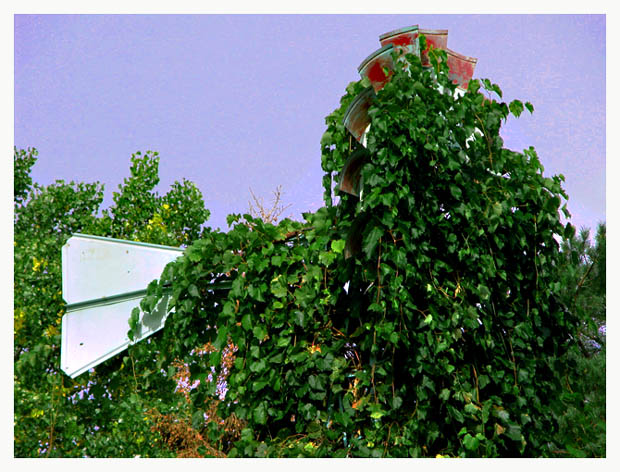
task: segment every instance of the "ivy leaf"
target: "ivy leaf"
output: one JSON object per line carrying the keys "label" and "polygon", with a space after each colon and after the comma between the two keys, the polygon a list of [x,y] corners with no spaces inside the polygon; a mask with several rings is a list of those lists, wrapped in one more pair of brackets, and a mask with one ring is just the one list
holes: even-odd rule
{"label": "ivy leaf", "polygon": [[320,391],[324,390],[324,386],[323,386],[319,377],[314,375],[310,375],[308,378],[308,383],[310,387],[316,390],[320,390]]}
{"label": "ivy leaf", "polygon": [[255,422],[262,425],[266,424],[267,418],[267,410],[265,402],[262,402],[258,404],[258,406],[254,409],[253,414],[253,418]]}
{"label": "ivy leaf", "polygon": [[499,418],[503,420],[504,422],[508,422],[509,420],[509,414],[505,409],[501,408],[497,408],[495,411],[495,415]]}
{"label": "ivy leaf", "polygon": [[492,84],[492,90],[496,92],[499,97],[502,98],[503,96],[502,90],[500,88],[497,84]]}
{"label": "ivy leaf", "polygon": [[519,100],[513,100],[509,105],[510,112],[514,115],[514,116],[519,117],[523,111],[524,107],[523,103]]}
{"label": "ivy leaf", "polygon": [[380,405],[376,404],[372,404],[369,408],[371,412],[370,417],[374,419],[378,420],[384,416],[385,414]]}
{"label": "ivy leaf", "polygon": [[258,361],[254,362],[252,362],[249,366],[250,371],[259,374],[265,370],[266,368],[266,363],[264,359],[259,359]]}
{"label": "ivy leaf", "polygon": [[140,309],[136,306],[132,311],[130,316],[129,323],[130,328],[127,335],[132,342],[139,337],[139,333],[140,329],[139,322]]}
{"label": "ivy leaf", "polygon": [[254,336],[258,339],[264,339],[267,334],[267,332],[264,326],[260,325],[253,327],[253,332]]}
{"label": "ivy leaf", "polygon": [[392,401],[392,408],[395,410],[399,409],[403,403],[403,399],[399,396],[395,396]]}
{"label": "ivy leaf", "polygon": [[319,255],[319,259],[320,263],[326,266],[328,266],[335,260],[337,256],[334,252],[321,252]]}
{"label": "ivy leaf", "polygon": [[379,228],[375,226],[371,230],[364,238],[363,250],[369,259],[372,255],[379,240],[383,234],[383,231]]}
{"label": "ivy leaf", "polygon": [[464,407],[464,411],[469,414],[472,415],[478,413],[479,409],[477,406],[472,403],[467,403]]}
{"label": "ivy leaf", "polygon": [[518,442],[522,441],[523,438],[521,433],[521,429],[519,426],[515,425],[509,425],[508,429],[506,430],[505,435],[511,439]]}
{"label": "ivy leaf", "polygon": [[304,326],[305,316],[303,312],[299,310],[296,310],[294,313],[294,320],[297,325],[303,328]]}
{"label": "ivy leaf", "polygon": [[477,287],[479,293],[481,298],[481,300],[485,301],[489,299],[491,294],[490,290],[485,285],[479,284]]}
{"label": "ivy leaf", "polygon": [[323,146],[329,145],[332,141],[332,133],[331,133],[328,131],[326,131],[321,138],[320,144]]}
{"label": "ivy leaf", "polygon": [[475,450],[477,449],[479,445],[479,441],[477,438],[472,436],[468,433],[463,437],[463,443],[466,449],[471,450]]}
{"label": "ivy leaf", "polygon": [[194,249],[194,250],[188,252],[187,256],[191,262],[199,262],[201,259],[201,255],[198,251]]}
{"label": "ivy leaf", "polygon": [[335,240],[331,242],[331,249],[337,254],[338,254],[342,253],[345,247],[346,241],[342,239],[338,239],[340,240]]}
{"label": "ivy leaf", "polygon": [[271,292],[274,296],[278,298],[282,298],[286,297],[287,293],[287,288],[284,284],[284,280],[280,280],[280,276],[276,277],[272,282],[270,288]]}
{"label": "ivy leaf", "polygon": [[457,186],[453,184],[451,184],[450,187],[450,191],[452,195],[455,199],[460,200],[462,196],[462,190]]}

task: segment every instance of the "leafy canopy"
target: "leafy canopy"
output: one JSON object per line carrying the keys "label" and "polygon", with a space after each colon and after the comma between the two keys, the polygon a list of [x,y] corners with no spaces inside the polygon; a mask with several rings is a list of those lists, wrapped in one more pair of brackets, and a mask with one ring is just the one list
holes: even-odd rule
{"label": "leafy canopy", "polygon": [[[348,158],[359,147],[342,125],[343,112],[366,84],[359,82],[350,84],[339,108],[326,118],[327,130],[321,141],[326,206],[297,223],[286,219],[275,226],[247,215],[231,215],[229,233],[211,232],[188,248],[183,256],[166,267],[160,280],[152,283],[142,307],[147,312],[164,293],[169,293],[174,310],[161,337],[166,350],[144,352],[162,364],[181,358],[189,366],[191,378],[200,382],[188,393],[197,429],[230,456],[530,456],[550,454],[550,436],[558,427],[550,405],[557,395],[564,366],[560,360],[576,330],[577,320],[560,299],[558,238],[570,237],[575,229],[560,222],[560,210],[567,214],[561,176],[547,177],[533,147],[519,153],[504,148],[499,132],[503,121],[533,106],[515,100],[509,104],[484,98],[482,90],[502,96],[498,85],[472,79],[466,94],[457,98],[448,75],[445,51],[432,52],[433,69],[424,69],[415,55],[400,62],[389,83],[378,93],[369,110],[371,123],[361,175],[361,199],[340,192],[338,206],[333,205],[333,185]],[[217,384],[208,378],[226,346],[234,346],[234,365],[224,374],[227,390],[225,401],[216,399]],[[235,440],[222,441],[224,430],[202,416],[215,404],[218,418],[234,418],[241,430]],[[205,343],[213,348],[208,356],[195,356],[191,351]]]}
{"label": "leafy canopy", "polygon": [[[228,233],[201,227],[208,216],[199,191],[189,182],[178,183],[162,198],[152,191],[157,182],[157,153],[132,156],[131,175],[114,195],[114,206],[97,216],[103,189],[95,184],[32,185],[29,174],[37,152],[15,150],[15,417],[15,456],[290,456],[325,457],[548,456],[554,454],[563,379],[569,368],[564,355],[583,325],[570,306],[560,274],[567,262],[556,239],[574,238],[573,227],[561,224],[559,212],[567,214],[561,176],[547,177],[533,147],[519,153],[504,148],[499,132],[504,121],[534,107],[516,100],[508,104],[483,97],[483,91],[501,98],[501,89],[487,80],[471,80],[467,93],[456,98],[448,76],[446,52],[431,51],[432,69],[424,69],[414,55],[398,62],[390,81],[376,96],[370,108],[371,127],[363,150],[341,124],[345,109],[367,84],[351,82],[337,109],[326,118],[327,129],[321,141],[325,208],[303,215],[303,221],[266,222],[251,215],[230,215]],[[165,294],[174,308],[161,332],[72,381],[59,372],[59,324],[64,308],[60,292],[60,248],[72,232],[79,232],[186,247],[184,255],[166,267],[159,280],[151,282],[141,308],[149,312]],[[360,198],[333,189],[351,153],[362,152]],[[139,315],[133,313],[132,331]]]}

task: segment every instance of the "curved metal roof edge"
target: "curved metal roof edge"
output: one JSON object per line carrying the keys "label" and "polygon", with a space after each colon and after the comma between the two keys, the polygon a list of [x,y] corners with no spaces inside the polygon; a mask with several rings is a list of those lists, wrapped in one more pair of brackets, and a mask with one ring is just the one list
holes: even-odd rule
{"label": "curved metal roof edge", "polygon": [[373,59],[388,50],[393,49],[393,45],[392,44],[388,44],[388,45],[383,46],[369,55],[368,57],[364,59],[358,68],[358,72],[362,73],[361,72],[366,65]]}
{"label": "curved metal roof edge", "polygon": [[453,50],[451,49],[447,48],[445,49],[446,53],[450,54],[456,57],[467,61],[476,64],[478,59],[473,57],[464,55]]}
{"label": "curved metal roof edge", "polygon": [[403,33],[413,31],[418,31],[419,29],[419,25],[414,25],[406,27],[405,27],[394,30],[383,34],[379,36],[379,40],[382,41],[392,36],[394,36]]}
{"label": "curved metal roof edge", "polygon": [[368,98],[368,96],[375,96],[376,94],[372,86],[368,86],[368,87],[361,91],[351,102],[348,106],[344,114],[343,119],[343,123],[354,108],[355,109],[361,103],[365,102]]}

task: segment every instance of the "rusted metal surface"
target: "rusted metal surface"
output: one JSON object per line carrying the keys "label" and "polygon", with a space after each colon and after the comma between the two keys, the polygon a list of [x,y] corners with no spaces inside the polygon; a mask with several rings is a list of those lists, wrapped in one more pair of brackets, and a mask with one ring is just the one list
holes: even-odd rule
{"label": "rusted metal surface", "polygon": [[450,49],[446,48],[447,56],[447,61],[449,69],[449,76],[456,85],[463,89],[467,89],[469,81],[472,79],[477,60],[478,59],[462,55]]}
{"label": "rusted metal surface", "polygon": [[370,119],[368,112],[371,102],[375,95],[373,87],[369,87],[361,92],[351,103],[347,109],[344,116],[344,124],[347,129],[355,138],[358,142],[362,143],[363,136],[370,124]]}
{"label": "rusted metal surface", "polygon": [[[396,48],[401,48],[407,53],[412,53],[418,55],[421,59],[422,65],[426,67],[430,67],[428,52],[431,46],[436,49],[446,50],[448,57],[448,64],[450,71],[450,76],[459,88],[466,90],[469,82],[472,78],[477,59],[475,58],[463,55],[452,50],[447,47],[448,35],[448,30],[420,29],[418,25],[414,25],[395,30],[381,35],[379,39],[382,46],[391,44]],[[427,46],[424,51],[420,51],[419,40],[419,34],[423,34],[426,38]]]}
{"label": "rusted metal surface", "polygon": [[425,35],[427,46],[425,50],[421,51],[421,58],[422,66],[427,67],[431,67],[430,61],[428,57],[428,52],[431,46],[435,49],[447,50],[448,30],[442,30],[420,29],[419,34]]}
{"label": "rusted metal surface", "polygon": [[379,39],[381,46],[385,46],[391,44],[397,49],[402,49],[405,54],[414,54],[420,56],[418,39],[419,33],[419,29],[418,25],[414,25],[402,28],[381,35]]}
{"label": "rusted metal surface", "polygon": [[[392,56],[394,52],[412,53],[419,56],[424,67],[431,67],[428,52],[431,48],[446,51],[450,78],[457,87],[455,95],[460,97],[464,94],[473,75],[477,59],[457,53],[447,47],[448,37],[448,29],[420,29],[418,25],[412,25],[382,34],[379,38],[381,48],[369,55],[358,68],[361,78],[368,78],[372,86],[360,93],[353,101],[345,112],[344,121],[345,126],[358,142],[365,146],[365,137],[371,124],[368,110],[376,92],[382,89],[391,78],[394,68],[394,60]],[[367,153],[362,147],[361,152],[354,151],[346,162],[341,173],[340,181],[337,187],[340,191],[360,197],[361,175],[361,168]],[[350,254],[354,253],[355,230],[351,229],[350,240],[346,243]],[[426,47],[422,52],[419,41],[420,35],[424,35],[426,42]]]}
{"label": "rusted metal surface", "polygon": [[363,149],[356,149],[349,157],[345,163],[343,168],[337,189],[343,192],[359,197],[360,193],[361,175],[361,169],[365,161],[367,155],[367,151]]}
{"label": "rusted metal surface", "polygon": [[375,92],[381,90],[391,77],[394,66],[392,57],[393,45],[389,44],[375,51],[362,62],[358,68],[358,71],[363,78],[367,76]]}

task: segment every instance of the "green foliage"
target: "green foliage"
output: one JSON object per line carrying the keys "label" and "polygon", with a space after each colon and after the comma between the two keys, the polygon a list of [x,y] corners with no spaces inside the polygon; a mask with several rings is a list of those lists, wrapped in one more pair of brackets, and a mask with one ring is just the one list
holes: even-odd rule
{"label": "green foliage", "polygon": [[[360,147],[341,124],[346,107],[368,84],[361,81],[349,85],[338,109],[328,116],[321,144],[325,207],[299,221],[283,220],[276,225],[248,215],[229,215],[230,232],[198,229],[208,214],[196,189],[188,183],[178,184],[163,198],[151,192],[157,182],[157,153],[133,156],[130,176],[114,197],[115,205],[99,218],[94,217],[101,193],[97,187],[61,185],[71,208],[80,208],[71,227],[65,213],[53,207],[42,231],[31,227],[45,210],[36,191],[26,207],[16,206],[16,262],[16,292],[39,282],[38,269],[52,269],[46,289],[60,286],[58,255],[69,230],[168,244],[187,243],[184,255],[167,265],[159,280],[151,282],[140,308],[148,313],[164,295],[173,309],[163,330],[71,384],[57,370],[59,337],[38,339],[52,320],[38,317],[43,313],[62,313],[62,302],[33,291],[16,304],[16,366],[16,418],[16,455],[37,456],[38,443],[53,443],[51,455],[131,456],[326,457],[486,457],[600,455],[600,432],[604,427],[604,388],[588,396],[579,374],[595,375],[602,356],[583,361],[573,347],[585,332],[589,293],[604,297],[604,230],[590,256],[597,266],[584,270],[567,249],[561,251],[557,239],[575,247],[574,228],[561,224],[559,211],[567,213],[561,176],[546,177],[534,148],[515,152],[504,148],[499,132],[503,122],[533,105],[515,100],[509,104],[484,98],[482,90],[502,98],[501,88],[488,80],[471,80],[467,93],[457,99],[448,76],[446,52],[430,51],[433,69],[424,69],[415,55],[399,62],[389,83],[375,96],[369,111],[371,122],[360,179],[361,198],[332,190],[346,160]],[[89,387],[92,400],[70,402],[66,393]],[[128,329],[137,330],[138,312],[128,315]],[[36,378],[60,386],[40,388]],[[594,409],[579,411],[585,397]],[[52,240],[42,249],[37,249],[47,233]],[[588,315],[600,322],[600,312]],[[575,418],[586,429],[574,427]]]}
{"label": "green foliage", "polygon": [[204,206],[201,193],[193,183],[184,179],[182,183],[175,182],[165,196],[159,196],[153,189],[159,182],[158,171],[159,157],[157,152],[148,151],[143,155],[138,151],[131,159],[130,175],[113,195],[114,205],[109,209],[104,210],[100,225],[104,228],[110,228],[111,233],[118,238],[175,246],[186,244],[200,237],[202,223],[208,219],[210,213]]}
{"label": "green foliage", "polygon": [[578,235],[574,235],[562,242],[561,278],[559,287],[563,303],[576,313],[580,320],[579,328],[575,336],[576,345],[565,356],[564,361],[572,367],[563,380],[565,389],[555,408],[560,427],[557,435],[554,441],[557,447],[555,454],[559,456],[588,457],[605,457],[606,405],[606,224],[599,224],[594,240],[594,246],[590,241],[590,230],[582,229]]}
{"label": "green foliage", "polygon": [[38,153],[37,153],[36,149],[18,150],[14,147],[14,200],[16,205],[21,204],[30,190],[32,184],[32,180],[30,176],[30,172],[32,167],[36,161]]}
{"label": "green foliage", "polygon": [[[192,379],[202,379],[219,360],[217,353],[197,359],[190,350],[208,341],[218,350],[229,343],[237,347],[236,359],[228,380],[227,402],[218,404],[221,417],[237,416],[246,424],[238,440],[223,448],[229,456],[393,457],[410,456],[543,456],[553,454],[550,436],[559,429],[549,401],[562,393],[561,379],[567,368],[561,360],[576,332],[578,320],[562,303],[556,290],[561,254],[555,237],[570,237],[574,230],[560,222],[563,176],[546,177],[533,147],[519,153],[505,149],[498,130],[511,113],[518,116],[525,106],[520,102],[506,103],[482,99],[479,82],[474,79],[464,97],[454,98],[454,85],[448,80],[445,52],[432,54],[434,73],[421,67],[419,59],[410,55],[408,69],[398,68],[370,106],[371,126],[362,177],[362,199],[343,193],[334,207],[332,183],[357,145],[342,125],[344,110],[366,84],[351,83],[339,109],[326,118],[327,130],[321,141],[326,206],[300,223],[285,220],[276,226],[246,215],[230,217],[233,227],[227,234],[212,232],[191,246],[181,258],[167,266],[159,283],[149,286],[149,295],[158,296],[170,285],[174,309],[162,338],[169,348],[158,353],[158,362],[165,363],[176,357],[191,365]],[[196,410],[214,394],[214,386],[203,382],[189,394]],[[499,86],[483,80],[485,89],[501,97]],[[345,260],[345,246],[352,248],[354,256]]]}
{"label": "green foliage", "polygon": [[605,336],[602,329],[606,322],[606,224],[599,224],[594,240],[594,246],[590,242],[590,230],[583,228],[578,235],[573,235],[562,242],[561,279],[558,286],[561,298],[566,306],[578,316],[581,322],[578,332],[577,340],[583,354],[587,356],[589,352],[596,351],[605,345]]}
{"label": "green foliage", "polygon": [[565,360],[573,365],[572,373],[564,378],[565,389],[557,403],[555,413],[558,417],[559,429],[553,441],[557,448],[552,451],[555,457],[606,457],[606,383],[605,379],[606,367],[606,352],[604,348],[588,356],[583,356],[579,350],[573,350],[567,354]]}

